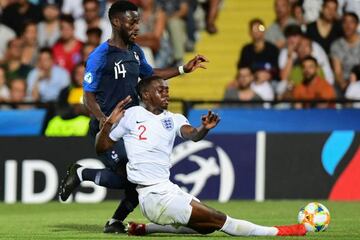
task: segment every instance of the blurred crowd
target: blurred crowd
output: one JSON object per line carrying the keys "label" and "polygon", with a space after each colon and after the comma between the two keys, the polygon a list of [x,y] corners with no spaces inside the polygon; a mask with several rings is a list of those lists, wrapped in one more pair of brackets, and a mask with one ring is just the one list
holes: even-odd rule
{"label": "blurred crowd", "polygon": [[[360,37],[359,32],[360,1],[356,0],[274,0],[274,9],[276,18],[270,26],[266,26],[261,18],[254,18],[249,23],[249,33],[252,41],[242,47],[237,65],[235,79],[228,84],[224,97],[225,100],[241,100],[245,101],[264,100],[328,100],[341,99],[360,100]],[[314,106],[307,103],[297,103],[297,108]],[[328,107],[333,105],[321,103],[314,105],[320,107]]]}
{"label": "blurred crowd", "polygon": [[[107,14],[109,7],[115,0],[0,0],[0,102],[44,102],[57,102],[61,106],[81,104],[82,98],[82,83],[85,63],[88,56],[94,48],[111,37],[111,27]],[[218,12],[221,0],[130,0],[138,6],[141,14],[140,30],[136,41],[142,48],[149,63],[153,66],[159,68],[182,65],[185,52],[194,52],[199,31],[205,30],[210,34],[216,34],[218,30],[215,22]],[[17,105],[18,108],[27,108],[29,105]],[[82,110],[73,108],[71,110],[77,112]]]}

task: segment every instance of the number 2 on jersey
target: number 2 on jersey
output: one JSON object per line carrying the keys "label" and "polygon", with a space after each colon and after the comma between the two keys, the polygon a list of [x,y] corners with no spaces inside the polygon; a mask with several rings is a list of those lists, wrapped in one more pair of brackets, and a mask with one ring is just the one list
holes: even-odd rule
{"label": "number 2 on jersey", "polygon": [[138,128],[139,131],[140,129],[141,133],[139,135],[139,140],[147,140],[147,137],[144,136],[145,130],[146,132],[146,127],[144,125],[140,125]]}

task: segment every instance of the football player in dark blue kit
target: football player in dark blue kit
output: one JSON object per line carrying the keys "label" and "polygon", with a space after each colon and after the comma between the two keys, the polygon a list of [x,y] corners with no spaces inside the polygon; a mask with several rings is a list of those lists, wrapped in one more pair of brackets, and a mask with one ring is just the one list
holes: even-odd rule
{"label": "football player in dark blue kit", "polygon": [[[129,94],[133,100],[127,107],[139,105],[138,95],[136,90],[138,81],[146,77],[154,75],[158,76],[164,79],[168,79],[182,74],[191,72],[198,68],[205,68],[203,63],[208,61],[204,56],[198,55],[183,66],[161,69],[152,68],[147,62],[142,51],[139,46],[134,43],[139,30],[139,22],[140,18],[136,6],[128,1],[118,1],[113,3],[109,11],[109,17],[112,27],[112,38],[98,46],[90,55],[86,64],[86,71],[83,82],[84,96],[84,103],[93,116],[90,122],[90,133],[94,138],[101,127],[118,102]],[[64,201],[68,198],[75,188],[83,181],[91,181],[98,185],[114,189],[125,189],[125,198],[120,204],[112,217],[106,224],[104,228],[104,232],[109,233],[119,233],[124,232],[124,226],[122,222],[127,216],[138,205],[138,199],[136,190],[134,185],[127,181],[125,168],[127,161],[126,153],[123,141],[120,141],[111,149],[99,157],[107,167],[103,169],[91,169],[75,164],[70,166],[65,177],[62,182],[60,188],[60,198]]]}

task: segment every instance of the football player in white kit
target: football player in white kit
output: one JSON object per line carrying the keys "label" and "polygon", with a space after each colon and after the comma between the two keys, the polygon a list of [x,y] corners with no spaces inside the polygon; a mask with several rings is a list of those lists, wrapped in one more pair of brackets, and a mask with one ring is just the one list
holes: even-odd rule
{"label": "football player in white kit", "polygon": [[186,233],[200,233],[205,234],[220,230],[230,235],[245,236],[255,235],[264,236],[274,236],[305,235],[306,231],[304,226],[300,224],[285,226],[270,227],[260,226],[243,220],[233,219],[225,214],[206,206],[193,196],[185,192],[169,180],[171,163],[170,156],[176,135],[189,140],[198,141],[204,138],[210,129],[216,127],[220,120],[217,114],[209,111],[207,115],[202,117],[202,125],[197,128],[192,127],[184,116],[167,111],[169,99],[169,89],[166,81],[155,76],[140,81],[138,88],[139,94],[144,106],[135,106],[125,110],[124,108],[131,100],[130,96],[119,102],[96,137],[96,151],[100,153],[105,151],[121,138],[123,138],[129,161],[127,165],[127,176],[129,181],[138,185],[137,189],[139,196],[139,201],[142,214],[150,220],[153,224],[137,224],[133,223],[129,225],[129,234],[140,235],[157,232]]}

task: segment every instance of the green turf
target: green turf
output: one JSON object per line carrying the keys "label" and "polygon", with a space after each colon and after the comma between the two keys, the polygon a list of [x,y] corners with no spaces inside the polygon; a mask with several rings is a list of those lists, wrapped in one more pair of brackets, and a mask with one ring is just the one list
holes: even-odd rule
{"label": "green turf", "polygon": [[[102,233],[102,228],[106,220],[112,213],[116,206],[117,202],[106,202],[98,204],[64,204],[53,202],[53,203],[38,205],[28,205],[18,204],[10,205],[0,204],[0,238],[5,239],[115,239],[130,238],[126,235],[108,235]],[[226,204],[222,204],[215,202],[205,202],[210,206],[227,213],[234,217],[249,220],[259,224],[268,225],[275,225],[295,223],[298,209],[310,201],[267,201],[263,203],[258,203],[251,201],[232,201]],[[309,233],[305,239],[360,239],[360,202],[330,202],[322,201],[330,210],[332,219],[328,231],[320,233]],[[190,236],[180,235],[158,234],[145,237],[148,239],[204,239],[204,236],[198,236],[194,235]],[[130,220],[144,222],[145,218],[141,216],[140,212],[137,208],[132,215],[127,218]],[[228,236],[222,233],[215,233],[205,237],[208,239],[220,239]],[[275,239],[272,237],[249,237],[248,239]],[[283,239],[302,239],[297,237],[288,237]]]}

